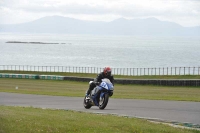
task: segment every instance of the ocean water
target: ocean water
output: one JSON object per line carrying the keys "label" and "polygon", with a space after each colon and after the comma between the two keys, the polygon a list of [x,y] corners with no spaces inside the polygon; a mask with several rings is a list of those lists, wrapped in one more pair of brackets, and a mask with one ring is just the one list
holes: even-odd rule
{"label": "ocean water", "polygon": [[[116,68],[135,68],[170,67],[200,67],[200,37],[166,37],[144,36],[115,36],[81,35],[53,34],[24,34],[4,33],[0,33],[0,65],[21,65],[44,66],[66,66],[89,67],[101,67],[110,66]],[[19,43],[5,43],[8,41],[36,42],[53,43],[59,43],[57,44],[41,44]]]}

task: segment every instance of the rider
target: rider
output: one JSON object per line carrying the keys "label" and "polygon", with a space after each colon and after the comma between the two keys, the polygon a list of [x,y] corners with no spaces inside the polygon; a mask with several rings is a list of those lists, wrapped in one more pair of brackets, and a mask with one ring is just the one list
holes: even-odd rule
{"label": "rider", "polygon": [[[109,67],[105,67],[103,71],[104,72],[99,73],[92,83],[89,85],[89,89],[87,91],[86,96],[87,96],[90,94],[91,90],[92,90],[97,86],[95,85],[100,83],[102,79],[107,78],[110,80],[114,87],[114,79],[112,75],[111,74],[111,68]],[[109,95],[112,96],[112,94]]]}

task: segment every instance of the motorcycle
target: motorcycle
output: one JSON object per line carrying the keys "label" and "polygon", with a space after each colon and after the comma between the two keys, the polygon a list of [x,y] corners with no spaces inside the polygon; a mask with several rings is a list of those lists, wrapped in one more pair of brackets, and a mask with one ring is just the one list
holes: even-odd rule
{"label": "motorcycle", "polygon": [[[97,106],[100,108],[98,109],[103,109],[107,106],[109,99],[110,96],[112,96],[114,88],[113,84],[111,83],[109,79],[105,78],[101,80],[103,81],[98,85],[97,83],[97,86],[90,92],[89,96],[85,96],[83,104],[86,109],[90,109],[93,106]],[[90,81],[89,84],[90,84],[94,81]]]}

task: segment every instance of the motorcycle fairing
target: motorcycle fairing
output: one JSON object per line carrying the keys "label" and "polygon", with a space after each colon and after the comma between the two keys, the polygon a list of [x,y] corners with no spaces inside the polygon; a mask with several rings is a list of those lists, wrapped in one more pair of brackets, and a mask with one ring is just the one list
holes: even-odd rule
{"label": "motorcycle fairing", "polygon": [[96,106],[99,106],[99,98],[101,91],[101,87],[98,86],[94,88],[96,90],[92,91],[96,93],[93,95],[92,93],[93,96],[92,97],[93,101]]}

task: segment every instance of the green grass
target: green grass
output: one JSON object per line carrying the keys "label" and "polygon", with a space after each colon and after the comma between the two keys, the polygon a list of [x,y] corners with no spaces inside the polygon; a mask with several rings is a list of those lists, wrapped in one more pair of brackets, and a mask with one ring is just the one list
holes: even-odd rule
{"label": "green grass", "polygon": [[[63,80],[65,81],[49,80],[45,80],[23,79],[16,79],[0,78],[0,92],[12,92],[16,93],[33,94],[53,95],[60,96],[82,97],[84,96],[85,92],[88,88],[89,85],[88,82],[81,82],[69,81]],[[141,99],[162,100],[167,100],[186,101],[193,101],[200,102],[200,87],[173,87],[161,86],[139,85],[124,85],[116,84],[114,89],[114,94],[111,98],[133,99]],[[15,89],[17,85],[18,89]]]}
{"label": "green grass", "polygon": [[142,119],[130,118],[120,117],[112,115],[99,115],[80,112],[72,111],[61,110],[43,109],[28,107],[18,107],[0,106],[0,133],[58,133],[114,133],[200,133],[200,131],[196,130],[191,130],[179,128],[176,128],[169,126],[161,124],[155,124]]}
{"label": "green grass", "polygon": [[[86,132],[93,133],[97,132],[112,133],[122,132],[124,133],[128,132],[137,133],[200,133],[200,131],[194,130],[190,130],[178,128],[174,128],[166,125],[160,124],[155,124],[142,119],[119,117],[111,115],[99,115],[73,111],[59,110],[43,109],[28,107],[16,107],[0,106],[0,133],[10,133],[45,132],[43,133],[50,132],[73,133]],[[0,92],[8,92],[30,94],[37,94],[61,96],[83,97],[88,86],[87,82],[64,81],[48,80],[18,79],[0,78]],[[200,102],[200,87],[172,87],[141,85],[124,85],[116,84],[115,87],[113,98],[134,99],[170,100],[191,101]],[[199,79],[200,76],[193,76],[188,75],[186,76],[115,76],[115,78],[142,79]],[[95,77],[97,74],[89,74],[67,73],[55,73],[23,72],[4,71],[2,72],[9,73],[27,74],[56,75],[68,76],[87,77]],[[17,85],[18,89],[15,89]]]}
{"label": "green grass", "polygon": [[[141,76],[126,76],[118,75],[114,75],[114,78],[131,79],[200,79],[200,75],[171,75],[173,76],[167,75],[155,75],[147,76],[149,75]],[[6,73],[23,74],[29,74],[46,75],[53,75],[68,76],[85,77],[95,78],[97,75],[98,74],[93,74],[81,73],[77,73],[61,72],[40,72],[24,71],[17,71],[1,70],[0,73]]]}

